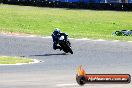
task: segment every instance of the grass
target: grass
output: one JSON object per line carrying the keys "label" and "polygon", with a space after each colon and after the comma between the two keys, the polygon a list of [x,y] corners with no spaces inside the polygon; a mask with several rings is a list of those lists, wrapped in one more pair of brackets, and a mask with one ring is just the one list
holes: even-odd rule
{"label": "grass", "polygon": [[0,64],[10,64],[23,63],[28,63],[33,61],[30,59],[17,57],[13,57],[1,56],[0,59]]}
{"label": "grass", "polygon": [[0,31],[3,32],[11,32],[22,33],[39,35],[46,36],[50,36],[54,28],[59,28],[63,30],[61,31],[68,33],[70,37],[77,38],[84,38],[98,39],[117,40],[121,40],[126,41],[131,40],[132,42],[132,37],[130,36],[113,36],[112,33],[113,32],[117,30],[127,29],[130,30],[132,29],[132,12],[111,11],[106,11],[86,10],[73,9],[59,8],[45,8],[35,7],[25,6],[5,5],[1,4],[0,7]]}

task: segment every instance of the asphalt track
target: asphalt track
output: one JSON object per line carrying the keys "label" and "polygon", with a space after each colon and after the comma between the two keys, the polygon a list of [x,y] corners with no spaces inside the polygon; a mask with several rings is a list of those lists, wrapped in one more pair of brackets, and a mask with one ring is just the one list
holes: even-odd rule
{"label": "asphalt track", "polygon": [[[0,66],[0,88],[80,88],[80,87],[76,82],[75,77],[76,73],[76,69],[79,65],[83,65],[83,66],[87,73],[100,73],[105,74],[109,73],[118,74],[124,74],[126,73],[132,75],[132,43],[130,42],[108,41],[102,41],[86,40],[70,39],[74,53],[73,55],[69,54],[64,54],[63,51],[56,50],[56,51],[52,49],[52,39],[50,38],[33,37],[13,36],[9,36],[2,34],[0,34],[0,56],[16,56],[27,57],[40,60],[43,61],[40,63],[27,65],[7,66]],[[132,88],[132,83],[128,84],[87,84],[82,87],[83,88]]]}

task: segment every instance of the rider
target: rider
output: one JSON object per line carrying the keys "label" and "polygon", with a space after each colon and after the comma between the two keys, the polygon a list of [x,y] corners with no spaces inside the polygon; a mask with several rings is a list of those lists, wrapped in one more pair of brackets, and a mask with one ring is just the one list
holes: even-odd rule
{"label": "rider", "polygon": [[59,28],[55,28],[55,29],[52,35],[51,34],[53,41],[53,48],[54,50],[58,49],[62,50],[63,49],[59,46],[57,46],[59,39],[61,36],[64,36],[64,40],[67,41],[67,36],[69,36],[65,33],[62,33]]}

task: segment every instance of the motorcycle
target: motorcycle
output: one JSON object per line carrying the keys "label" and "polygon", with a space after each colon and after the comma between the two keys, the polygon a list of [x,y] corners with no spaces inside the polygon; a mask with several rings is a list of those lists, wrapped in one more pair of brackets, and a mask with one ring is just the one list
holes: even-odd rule
{"label": "motorcycle", "polygon": [[62,49],[65,53],[69,53],[73,54],[73,52],[71,48],[71,44],[69,40],[67,38],[67,41],[65,41],[64,36],[61,36],[59,39],[59,44]]}
{"label": "motorcycle", "polygon": [[122,36],[132,36],[132,30],[119,30],[121,31],[116,31],[112,33],[113,35]]}

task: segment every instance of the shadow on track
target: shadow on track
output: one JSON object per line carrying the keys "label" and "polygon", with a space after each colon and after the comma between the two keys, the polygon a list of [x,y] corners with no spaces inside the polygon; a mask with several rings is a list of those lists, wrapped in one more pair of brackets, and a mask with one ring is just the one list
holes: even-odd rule
{"label": "shadow on track", "polygon": [[63,55],[69,55],[65,53],[58,53],[56,54],[48,54],[36,55],[29,55],[29,57],[36,56],[50,56]]}

